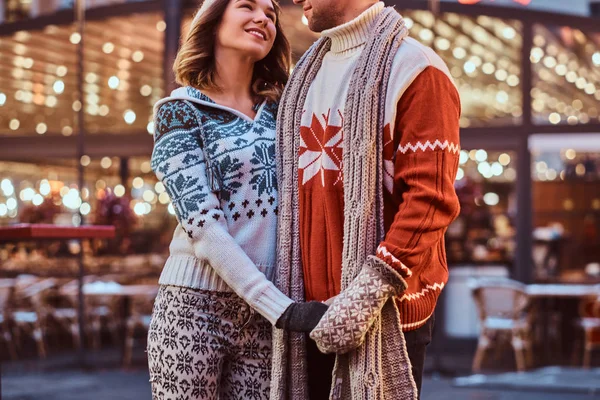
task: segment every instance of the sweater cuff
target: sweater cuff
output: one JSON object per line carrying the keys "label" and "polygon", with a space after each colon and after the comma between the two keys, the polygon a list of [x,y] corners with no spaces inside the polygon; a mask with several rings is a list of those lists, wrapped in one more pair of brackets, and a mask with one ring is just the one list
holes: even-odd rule
{"label": "sweater cuff", "polygon": [[293,301],[286,296],[262,273],[239,245],[224,228],[216,223],[206,229],[202,240],[194,244],[195,254],[204,254],[206,260],[234,292],[274,325],[285,310]]}
{"label": "sweater cuff", "polygon": [[261,310],[260,313],[274,326],[278,320],[285,311],[294,301],[285,295],[273,285],[268,287],[263,293],[256,298],[256,309]]}

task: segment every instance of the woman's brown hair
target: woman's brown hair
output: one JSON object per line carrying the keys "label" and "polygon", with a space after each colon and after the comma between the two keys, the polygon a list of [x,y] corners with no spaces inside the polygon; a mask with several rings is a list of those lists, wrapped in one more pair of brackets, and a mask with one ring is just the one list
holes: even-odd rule
{"label": "woman's brown hair", "polygon": [[[203,14],[194,21],[177,55],[173,68],[177,84],[184,86],[191,86],[201,89],[218,89],[215,79],[216,75],[214,55],[214,49],[216,34],[223,15],[230,1],[236,0],[215,0]],[[280,22],[280,7],[276,0],[271,0],[277,15],[275,25],[277,32],[272,49],[265,58],[255,63],[254,68],[252,86],[252,94],[258,98],[265,98],[271,101],[278,101],[289,76],[291,61],[291,52],[289,42],[282,30]]]}

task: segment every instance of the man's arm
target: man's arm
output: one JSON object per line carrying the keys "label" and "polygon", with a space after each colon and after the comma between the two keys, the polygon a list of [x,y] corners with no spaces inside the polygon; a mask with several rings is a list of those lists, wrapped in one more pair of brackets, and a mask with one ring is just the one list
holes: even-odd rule
{"label": "man's arm", "polygon": [[402,192],[402,200],[384,240],[378,247],[377,256],[407,279],[412,275],[412,268],[428,263],[429,249],[436,243],[441,240],[446,228],[459,214],[459,203],[454,189],[459,157],[459,131],[460,101],[457,90],[445,73],[434,67],[430,66],[420,73],[406,90],[398,102],[394,133],[394,142],[398,144],[395,155],[394,166],[394,193]]}

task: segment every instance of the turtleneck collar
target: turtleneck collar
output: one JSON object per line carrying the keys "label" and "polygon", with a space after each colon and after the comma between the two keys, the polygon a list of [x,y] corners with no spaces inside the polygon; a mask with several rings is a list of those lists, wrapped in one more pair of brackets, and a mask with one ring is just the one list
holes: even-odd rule
{"label": "turtleneck collar", "polygon": [[346,55],[352,53],[355,49],[359,48],[366,43],[368,37],[377,17],[384,7],[384,2],[378,2],[366,10],[356,18],[339,26],[323,31],[322,36],[327,37],[331,39],[331,52],[337,55]]}

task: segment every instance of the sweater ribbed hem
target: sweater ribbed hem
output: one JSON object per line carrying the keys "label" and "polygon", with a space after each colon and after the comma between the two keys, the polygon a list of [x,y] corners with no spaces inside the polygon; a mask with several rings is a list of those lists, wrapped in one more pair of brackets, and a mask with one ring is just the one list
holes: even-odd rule
{"label": "sweater ribbed hem", "polygon": [[378,2],[362,13],[354,19],[344,24],[331,29],[326,30],[322,32],[322,36],[331,38],[331,46],[330,51],[337,56],[343,56],[353,52],[352,50],[364,45],[368,39],[373,26],[378,16],[384,8],[384,2]]}
{"label": "sweater ribbed hem", "polygon": [[[168,285],[223,292],[234,292],[227,284],[209,264],[192,256],[184,256],[178,255],[176,256],[171,256],[167,259],[159,280],[159,285]],[[257,267],[271,282],[274,275],[274,268],[270,266],[262,266],[258,265]]]}
{"label": "sweater ribbed hem", "polygon": [[440,290],[426,292],[423,296],[412,300],[402,300],[397,299],[396,302],[399,309],[403,331],[410,331],[415,330],[421,327],[426,323],[433,313],[438,299],[441,292]]}
{"label": "sweater ribbed hem", "polygon": [[276,287],[273,286],[268,288],[259,296],[255,300],[257,305],[262,311],[262,315],[274,326],[283,313],[294,301],[279,291]]}

